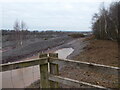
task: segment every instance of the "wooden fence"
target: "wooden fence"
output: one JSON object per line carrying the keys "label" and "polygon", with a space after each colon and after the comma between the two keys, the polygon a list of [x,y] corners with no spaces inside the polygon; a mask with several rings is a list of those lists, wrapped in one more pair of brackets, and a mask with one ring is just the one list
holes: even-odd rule
{"label": "wooden fence", "polygon": [[64,59],[60,59],[58,58],[58,54],[54,53],[50,53],[48,54],[41,54],[39,55],[39,59],[30,60],[15,62],[7,64],[2,64],[1,67],[2,72],[10,70],[24,68],[24,67],[28,67],[36,65],[39,65],[40,69],[40,88],[59,88],[59,83],[65,84],[67,85],[74,86],[79,88],[82,85],[84,85],[96,88],[105,89],[109,89],[107,88],[102,86],[96,85],[95,85],[88,83],[84,82],[71,79],[67,78],[66,78],[59,76],[59,69],[58,64],[61,62],[67,63],[68,64],[69,63],[77,66],[81,68],[89,68],[87,69],[91,68],[97,72],[99,72],[103,73],[104,70],[104,73],[113,74],[111,75],[116,74],[118,74],[118,72],[120,69],[120,68],[116,67],[113,67],[101,65],[92,63],[76,61],[72,60]]}

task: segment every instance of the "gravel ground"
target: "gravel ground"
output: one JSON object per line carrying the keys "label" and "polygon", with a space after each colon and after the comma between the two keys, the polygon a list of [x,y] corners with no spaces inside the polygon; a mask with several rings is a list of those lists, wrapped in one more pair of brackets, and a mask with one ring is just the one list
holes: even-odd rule
{"label": "gravel ground", "polygon": [[[105,40],[93,40],[89,41],[89,43],[85,48],[84,46],[84,51],[80,53],[76,56],[75,55],[74,60],[83,61],[92,63],[96,63],[106,65],[117,66],[117,68],[119,63],[118,60],[118,46],[117,42]],[[118,88],[119,86],[119,80],[118,82],[119,76],[117,75],[110,75],[103,73],[93,72],[93,70],[91,69],[87,70],[87,69],[76,68],[78,67],[71,65],[70,65],[63,67],[60,71],[60,75],[64,77],[66,77],[78,80],[90,83],[97,85],[98,85],[110,88]]]}
{"label": "gravel ground", "polygon": [[110,75],[102,73],[100,73],[92,71],[92,69],[87,70],[89,69],[82,69],[78,67],[71,65],[69,65],[64,67],[60,70],[60,76],[61,76],[73,79],[80,81],[86,82],[89,83],[96,85],[105,86],[103,87],[112,88],[118,88],[118,76],[116,75],[117,76],[113,75]]}
{"label": "gravel ground", "polygon": [[[59,49],[66,48],[73,48],[74,49],[73,53],[68,56],[67,59],[71,59],[83,51],[83,49],[89,42],[88,41],[84,42],[83,43],[84,38],[78,38],[80,39],[76,39],[72,40],[69,42],[61,45],[53,48],[49,50],[45,51],[45,53],[50,53],[55,51]],[[29,88],[39,88],[40,83],[39,80],[35,82],[28,87]],[[61,72],[62,68],[64,71],[64,67],[65,67],[67,66],[63,63],[59,63],[59,68],[60,72]],[[67,85],[60,84],[60,88],[76,88],[72,86],[67,86]],[[36,58],[39,56],[37,55],[34,56],[27,59],[30,59]],[[91,88],[87,86],[82,85],[84,86],[81,86],[81,88]],[[62,74],[62,73],[59,74],[63,75]],[[66,70],[65,71],[66,73]]]}
{"label": "gravel ground", "polygon": [[90,42],[88,41],[84,42],[83,40],[86,38],[79,38],[77,39],[71,40],[70,42],[63,44],[59,46],[58,46],[44,52],[50,53],[48,52],[53,52],[59,49],[66,48],[72,48],[75,50],[66,58],[69,59],[73,59],[73,57],[74,57],[80,53],[82,52],[84,47],[88,45],[87,44]]}
{"label": "gravel ground", "polygon": [[119,64],[118,57],[119,59],[118,52],[118,43],[114,41],[104,40],[92,40],[89,45],[88,45],[84,48],[84,52],[80,53],[79,55],[74,58],[76,60],[89,62],[94,63],[108,65],[113,66],[118,66],[116,67],[120,66],[117,64]]}
{"label": "gravel ground", "polygon": [[70,41],[74,39],[72,38],[67,36],[63,36],[63,37],[56,38],[48,40],[46,40],[34,43],[27,45],[17,48],[16,48],[12,50],[6,51],[8,52],[3,52],[2,54],[2,58],[3,62],[2,63],[10,62],[14,61],[19,60],[26,57],[26,56],[35,54],[36,53],[41,52],[54,47],[57,46],[61,45]]}
{"label": "gravel ground", "polygon": [[[78,67],[71,65],[67,65],[69,66],[66,66],[61,69],[60,70],[59,74],[60,76],[70,78],[76,80],[85,82],[90,83],[96,85],[105,86],[103,87],[112,88],[118,88],[118,80],[117,76],[109,75],[102,73],[97,73],[89,69],[90,70],[85,69],[81,69]],[[39,80],[35,82],[28,87],[29,88],[39,88],[40,82]],[[60,88],[75,88],[77,87],[65,85],[60,83]],[[88,86],[82,85],[81,85],[80,88],[93,88]]]}
{"label": "gravel ground", "polygon": [[[75,49],[75,51],[69,56],[66,58],[82,61],[86,61],[94,63],[104,64],[108,65],[117,66],[118,61],[117,57],[118,53],[117,44],[116,42],[109,41],[95,40],[89,41],[91,43],[87,43],[89,42],[87,41],[82,40],[85,38],[81,39],[77,39],[72,41],[68,43],[55,48],[52,50],[50,51],[52,51],[56,50],[60,48],[71,47]],[[64,66],[64,65],[60,68],[60,72],[59,75],[65,77],[77,80],[86,82],[97,85],[103,86],[109,88],[116,88],[116,90],[119,86],[118,81],[118,76],[105,74],[104,73],[94,72],[91,68],[91,70],[86,69],[82,69],[72,65],[70,65]],[[60,84],[61,88],[75,88],[75,87],[63,85],[64,84]],[[39,84],[35,84],[34,82],[33,86],[34,88],[39,86]],[[80,88],[90,88],[88,87],[80,86],[82,87]],[[38,80],[37,83],[40,83]],[[102,58],[102,59],[100,58],[101,56]],[[107,61],[108,60],[110,61]]]}

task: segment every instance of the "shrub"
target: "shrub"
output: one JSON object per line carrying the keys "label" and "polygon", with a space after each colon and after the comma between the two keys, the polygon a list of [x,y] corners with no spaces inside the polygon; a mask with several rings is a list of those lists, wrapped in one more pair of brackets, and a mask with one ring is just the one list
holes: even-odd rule
{"label": "shrub", "polygon": [[48,38],[44,38],[44,40],[48,40]]}
{"label": "shrub", "polygon": [[67,35],[73,37],[71,38],[76,38],[85,37],[85,35],[80,33],[81,34],[71,34]]}
{"label": "shrub", "polygon": [[92,35],[84,39],[84,41],[87,41],[95,39],[95,35]]}

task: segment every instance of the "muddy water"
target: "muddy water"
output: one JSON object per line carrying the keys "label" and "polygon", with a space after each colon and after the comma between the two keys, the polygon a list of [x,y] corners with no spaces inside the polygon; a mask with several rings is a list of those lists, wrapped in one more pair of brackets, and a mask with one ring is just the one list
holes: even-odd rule
{"label": "muddy water", "polygon": [[[38,64],[37,66],[35,66],[19,69],[10,71],[2,72],[2,88],[23,88],[30,85],[31,83],[39,79],[40,77],[39,68]],[[56,54],[57,52],[59,56],[57,57],[62,58],[64,59],[68,57],[67,56],[71,54],[74,50],[71,48],[65,48],[55,51]]]}

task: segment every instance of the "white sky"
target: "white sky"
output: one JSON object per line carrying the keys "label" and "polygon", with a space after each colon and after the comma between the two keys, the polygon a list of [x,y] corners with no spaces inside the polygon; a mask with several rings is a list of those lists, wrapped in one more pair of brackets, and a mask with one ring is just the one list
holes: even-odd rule
{"label": "white sky", "polygon": [[17,20],[21,21],[23,20],[27,25],[30,31],[31,30],[90,30],[91,24],[91,19],[93,14],[97,12],[100,6],[101,2],[103,2],[104,1],[106,6],[108,5],[115,0],[0,0],[0,17],[2,20],[0,23],[1,26],[0,27],[2,29],[13,29],[14,22]]}

